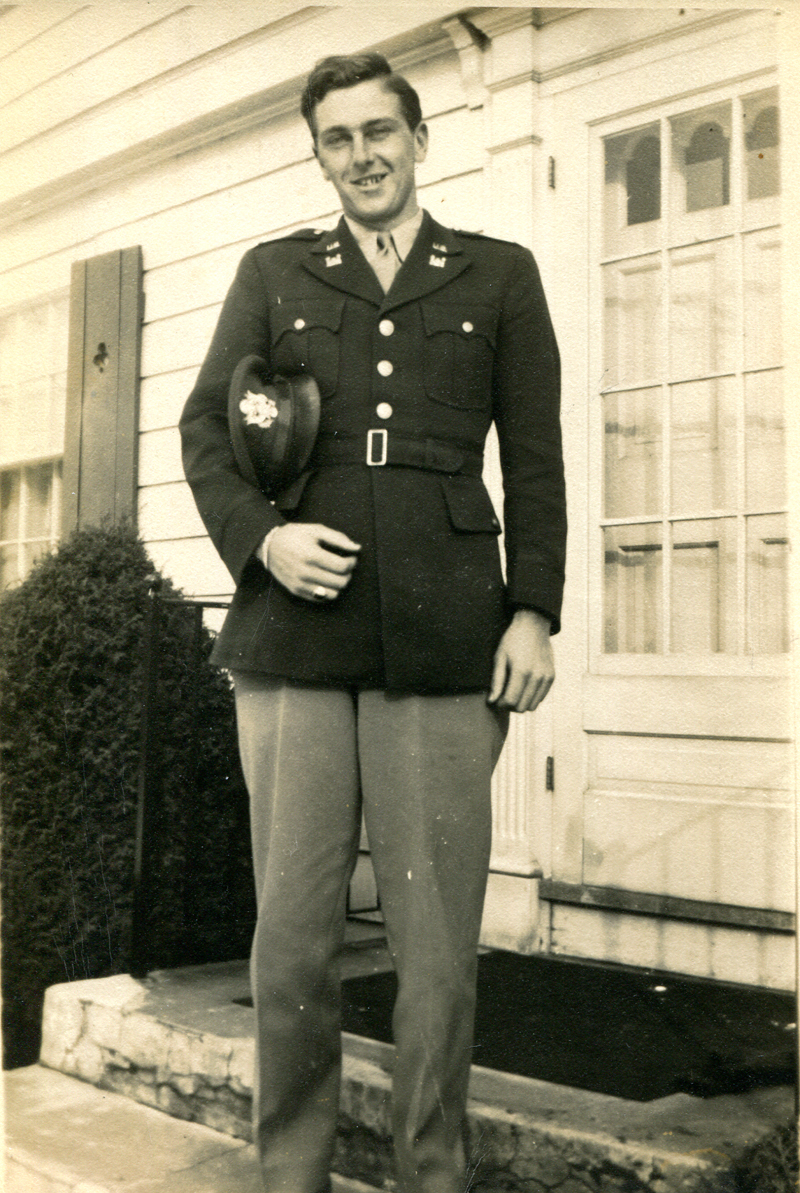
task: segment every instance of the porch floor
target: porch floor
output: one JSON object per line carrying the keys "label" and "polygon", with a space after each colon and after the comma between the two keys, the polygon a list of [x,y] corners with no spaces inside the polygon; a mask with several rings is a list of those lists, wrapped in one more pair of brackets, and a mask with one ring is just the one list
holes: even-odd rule
{"label": "porch floor", "polygon": [[[254,1039],[245,962],[155,972],[141,982],[125,976],[64,984],[48,990],[43,1025],[42,1064],[67,1076],[84,1098],[122,1095],[156,1115],[154,1133],[178,1131],[176,1156],[182,1154],[180,1140],[201,1132],[208,1159],[189,1164],[195,1179],[204,1171],[229,1170],[237,1192],[247,1193],[256,1177],[249,1126]],[[643,1103],[474,1065],[470,1087],[469,1124],[478,1193],[688,1193],[730,1188],[725,1179],[736,1157],[793,1115],[793,1088],[787,1085],[703,1098],[680,1092]],[[388,1043],[344,1032],[344,1060],[339,1134],[334,1168],[341,1179],[393,1190],[389,1105],[393,1047]],[[46,1159],[51,1118],[24,1094],[25,1085],[43,1080],[38,1066],[7,1074],[7,1096],[16,1167],[37,1150]],[[115,1152],[96,1104],[85,1116],[92,1149],[105,1156],[106,1177],[142,1153],[134,1130],[123,1130]],[[349,949],[345,976],[363,976],[386,968],[389,959],[371,927],[364,927]],[[83,1175],[84,1184],[7,1185],[9,1193],[93,1193],[122,1192],[126,1185]],[[224,1192],[229,1186],[220,1174],[212,1186],[186,1183],[186,1190]],[[141,1193],[160,1193],[164,1185],[143,1183]],[[171,1168],[174,1193],[184,1188]],[[56,1093],[45,1102],[56,1111]]]}

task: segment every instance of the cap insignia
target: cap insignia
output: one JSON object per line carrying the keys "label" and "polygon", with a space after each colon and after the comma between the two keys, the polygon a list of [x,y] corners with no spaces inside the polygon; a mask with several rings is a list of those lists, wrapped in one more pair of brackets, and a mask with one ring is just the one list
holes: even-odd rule
{"label": "cap insignia", "polygon": [[247,390],[244,399],[240,401],[239,407],[245,418],[245,425],[256,425],[268,430],[277,417],[279,412],[274,398],[262,393],[257,393]]}

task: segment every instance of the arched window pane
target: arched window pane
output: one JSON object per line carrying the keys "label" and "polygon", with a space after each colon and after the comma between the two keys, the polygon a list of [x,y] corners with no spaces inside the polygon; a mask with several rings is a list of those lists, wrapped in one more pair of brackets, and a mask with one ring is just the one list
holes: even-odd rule
{"label": "arched window pane", "polygon": [[722,206],[729,204],[729,142],[716,122],[702,124],[694,132],[685,153],[687,197],[687,212]]}
{"label": "arched window pane", "polygon": [[747,201],[773,196],[780,193],[779,122],[776,91],[772,90],[747,97],[742,102],[744,125],[747,190]]}
{"label": "arched window pane", "polygon": [[684,114],[672,120],[673,147],[672,154],[674,175],[682,182],[683,202],[678,205],[678,215],[730,206],[730,169],[731,105],[725,104]]}
{"label": "arched window pane", "polygon": [[661,212],[660,163],[660,142],[657,136],[645,136],[637,144],[633,154],[626,167],[627,211],[627,224],[631,225],[659,219]]}

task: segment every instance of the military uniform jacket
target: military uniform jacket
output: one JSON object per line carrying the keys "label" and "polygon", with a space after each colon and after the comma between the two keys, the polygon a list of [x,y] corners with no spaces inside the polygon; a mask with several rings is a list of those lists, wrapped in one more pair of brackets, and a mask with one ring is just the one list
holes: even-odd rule
{"label": "military uniform jacket", "polygon": [[[495,648],[516,606],[538,608],[558,629],[563,581],[566,520],[559,414],[559,357],[533,255],[518,245],[443,228],[425,213],[420,231],[388,294],[384,292],[343,219],[332,233],[308,229],[256,247],[244,255],[222,309],[211,346],[180,420],[185,471],[207,530],[236,582],[235,596],[211,658],[221,666],[326,684],[376,686],[398,691],[451,692],[488,688]],[[320,431],[308,471],[272,502],[237,472],[227,424],[227,392],[235,365],[249,352],[265,357],[273,374],[288,376],[307,371],[316,378],[322,397]],[[268,574],[254,553],[268,530],[289,519],[320,523],[345,532],[362,547],[350,584],[335,601],[315,603],[294,597]],[[497,428],[504,487],[505,579],[501,568],[498,519],[480,476],[480,457],[492,421]]]}

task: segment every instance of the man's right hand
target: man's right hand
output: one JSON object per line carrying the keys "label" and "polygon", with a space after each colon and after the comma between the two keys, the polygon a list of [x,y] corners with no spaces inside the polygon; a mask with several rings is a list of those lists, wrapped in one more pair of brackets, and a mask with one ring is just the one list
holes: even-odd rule
{"label": "man's right hand", "polygon": [[295,596],[316,603],[333,600],[348,584],[356,564],[360,546],[343,533],[319,524],[291,522],[280,526],[270,534],[266,559],[260,549],[259,556],[275,578]]}

